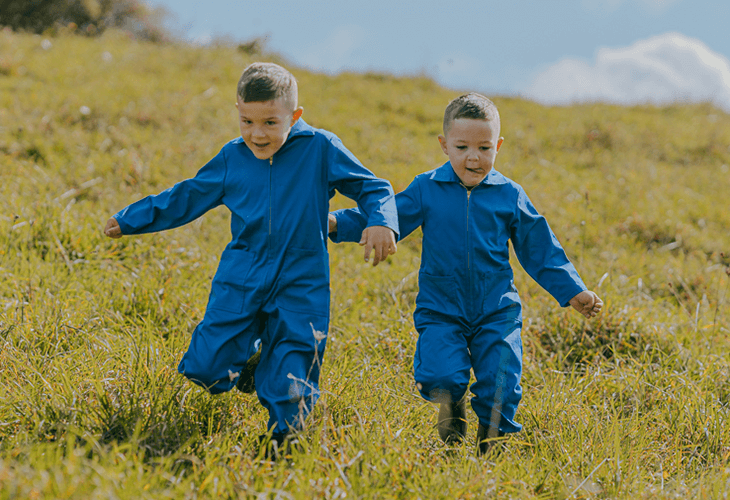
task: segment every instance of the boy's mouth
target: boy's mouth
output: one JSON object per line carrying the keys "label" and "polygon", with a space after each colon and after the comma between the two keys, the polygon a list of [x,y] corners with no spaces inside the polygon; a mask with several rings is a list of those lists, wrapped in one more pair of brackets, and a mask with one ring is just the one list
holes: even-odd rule
{"label": "boy's mouth", "polygon": [[268,146],[271,143],[266,143],[260,144],[255,142],[251,143],[256,147],[262,149]]}

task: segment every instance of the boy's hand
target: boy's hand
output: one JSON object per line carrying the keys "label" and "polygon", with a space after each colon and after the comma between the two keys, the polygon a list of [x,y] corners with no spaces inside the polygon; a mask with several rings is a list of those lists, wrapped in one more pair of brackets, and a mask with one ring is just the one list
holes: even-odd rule
{"label": "boy's hand", "polygon": [[368,263],[371,250],[373,250],[373,266],[386,259],[388,255],[395,254],[397,249],[394,232],[391,229],[384,226],[371,226],[364,230],[359,244],[365,247],[364,260]]}
{"label": "boy's hand", "polygon": [[602,300],[592,291],[583,291],[571,299],[569,303],[576,310],[587,318],[591,318],[596,316],[601,311],[603,304]]}
{"label": "boy's hand", "polygon": [[121,238],[123,235],[120,227],[116,219],[113,217],[108,220],[104,229],[104,233],[107,237],[114,238]]}
{"label": "boy's hand", "polygon": [[336,218],[332,213],[328,214],[328,234],[332,233],[337,231],[337,220]]}

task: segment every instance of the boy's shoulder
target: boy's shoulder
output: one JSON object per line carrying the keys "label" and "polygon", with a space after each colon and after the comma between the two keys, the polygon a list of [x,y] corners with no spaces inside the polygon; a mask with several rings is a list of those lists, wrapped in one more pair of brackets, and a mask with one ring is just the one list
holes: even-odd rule
{"label": "boy's shoulder", "polygon": [[289,137],[299,135],[309,135],[321,140],[334,141],[340,141],[339,137],[334,133],[328,130],[311,126],[305,122],[300,118],[292,128],[292,131]]}
{"label": "boy's shoulder", "polygon": [[485,180],[486,184],[493,185],[500,185],[507,189],[512,190],[516,192],[524,191],[523,187],[520,184],[498,171],[493,169],[489,174]]}
{"label": "boy's shoulder", "polygon": [[415,176],[414,181],[421,183],[432,181],[436,182],[459,183],[459,180],[449,162],[447,162],[442,165],[433,169],[420,173]]}
{"label": "boy's shoulder", "polygon": [[328,130],[312,126],[307,123],[301,118],[299,118],[292,127],[289,134],[288,140],[295,137],[313,137],[319,139],[331,140],[335,139],[339,140],[336,134]]}

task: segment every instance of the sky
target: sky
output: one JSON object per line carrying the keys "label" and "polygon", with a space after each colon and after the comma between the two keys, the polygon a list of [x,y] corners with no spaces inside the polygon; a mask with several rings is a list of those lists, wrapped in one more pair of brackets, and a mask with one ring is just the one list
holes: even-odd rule
{"label": "sky", "polygon": [[168,27],[188,41],[204,44],[217,40],[244,41],[263,37],[266,49],[284,56],[290,63],[313,70],[334,74],[343,71],[370,71],[403,75],[425,74],[451,89],[495,95],[521,96],[546,104],[560,105],[588,100],[629,104],[650,102],[660,104],[681,101],[708,101],[730,113],[730,0],[451,0],[396,1],[392,0],[251,1],[245,0],[146,0],[149,5],[168,10]]}

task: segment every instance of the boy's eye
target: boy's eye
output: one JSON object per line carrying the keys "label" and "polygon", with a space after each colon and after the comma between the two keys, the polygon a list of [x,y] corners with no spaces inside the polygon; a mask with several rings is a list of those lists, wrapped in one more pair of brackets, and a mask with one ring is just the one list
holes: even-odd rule
{"label": "boy's eye", "polygon": [[462,150],[466,150],[467,148],[468,147],[464,145],[463,145],[456,146],[457,149]]}
{"label": "boy's eye", "polygon": [[491,149],[492,148],[487,146],[483,146],[479,148],[482,149],[480,150],[487,151]]}
{"label": "boy's eye", "polygon": [[249,125],[253,123],[252,122],[251,120],[244,119],[240,120],[245,124]]}
{"label": "boy's eye", "polygon": [[276,125],[276,122],[274,121],[266,121],[266,125],[271,126]]}

